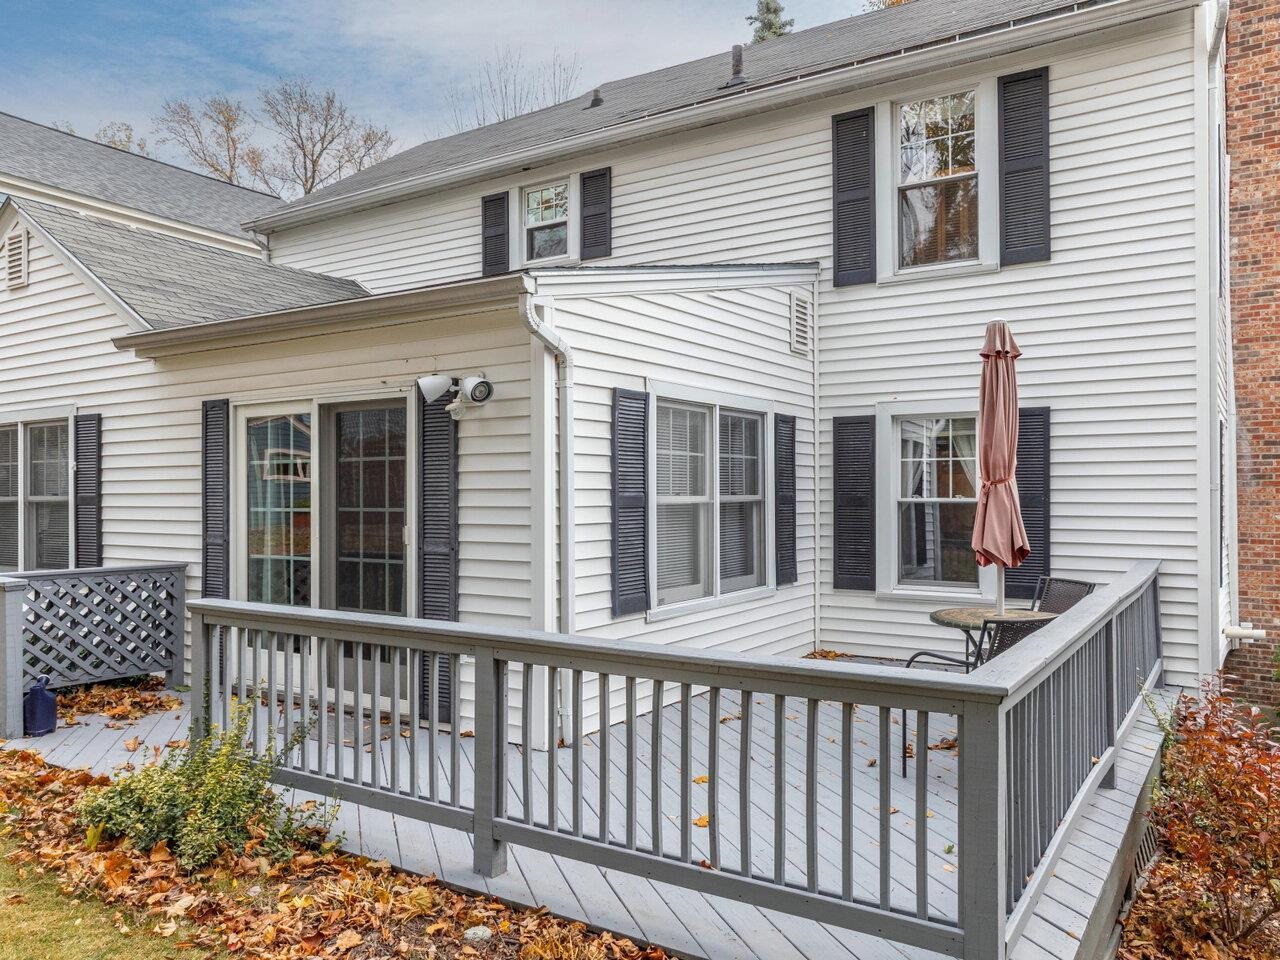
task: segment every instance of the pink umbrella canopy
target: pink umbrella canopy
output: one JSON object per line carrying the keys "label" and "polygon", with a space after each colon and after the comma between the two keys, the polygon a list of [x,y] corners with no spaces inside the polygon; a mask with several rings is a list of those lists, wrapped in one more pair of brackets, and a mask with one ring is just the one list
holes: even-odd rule
{"label": "pink umbrella canopy", "polygon": [[[975,519],[972,545],[979,566],[995,564],[1001,569],[1017,566],[1030,555],[1030,546],[1022,519],[1016,477],[1018,432],[1019,428],[1017,381],[1015,363],[1021,353],[1006,322],[997,318],[988,323],[982,352],[983,365],[979,395],[978,446],[979,469],[982,481]],[[998,606],[1003,607],[1003,574],[999,579]]]}

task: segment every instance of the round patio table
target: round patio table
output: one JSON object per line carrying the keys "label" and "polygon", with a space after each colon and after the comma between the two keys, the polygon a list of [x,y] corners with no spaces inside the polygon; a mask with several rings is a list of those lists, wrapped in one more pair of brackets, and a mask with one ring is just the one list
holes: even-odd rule
{"label": "round patio table", "polygon": [[[985,620],[997,618],[995,606],[970,606],[945,608],[931,612],[929,618],[933,623],[962,630],[966,638],[969,656],[972,661],[978,650],[978,640],[974,634],[980,633]],[[1022,621],[1038,621],[1047,622],[1056,618],[1057,614],[1025,609],[1006,608],[1005,612],[998,619]]]}

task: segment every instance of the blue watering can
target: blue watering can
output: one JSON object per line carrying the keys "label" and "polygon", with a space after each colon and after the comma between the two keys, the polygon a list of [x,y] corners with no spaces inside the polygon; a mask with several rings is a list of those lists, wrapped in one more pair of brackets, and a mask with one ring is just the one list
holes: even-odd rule
{"label": "blue watering can", "polygon": [[41,736],[54,732],[57,724],[57,708],[55,694],[48,689],[49,676],[41,675],[34,686],[25,693],[23,706],[24,714],[24,735],[28,737]]}

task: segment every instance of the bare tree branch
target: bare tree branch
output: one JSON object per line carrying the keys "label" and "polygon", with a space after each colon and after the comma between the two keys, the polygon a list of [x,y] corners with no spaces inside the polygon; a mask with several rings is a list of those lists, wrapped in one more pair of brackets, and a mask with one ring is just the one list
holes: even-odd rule
{"label": "bare tree branch", "polygon": [[246,164],[246,148],[254,130],[254,119],[239,101],[218,95],[193,104],[189,101],[180,99],[167,100],[153,122],[161,136],[159,142],[177,144],[185,153],[189,161],[201,171],[230,183],[244,185],[252,181],[253,175]]}
{"label": "bare tree branch", "polygon": [[576,94],[582,70],[580,58],[575,54],[567,58],[556,49],[545,61],[527,62],[520,50],[508,46],[495,49],[493,55],[466,77],[449,85],[444,94],[450,132],[456,133],[508,119],[564,101]]}
{"label": "bare tree branch", "polygon": [[145,138],[136,137],[133,126],[125,121],[110,121],[100,126],[94,138],[98,142],[112,147],[146,156],[151,156]]}

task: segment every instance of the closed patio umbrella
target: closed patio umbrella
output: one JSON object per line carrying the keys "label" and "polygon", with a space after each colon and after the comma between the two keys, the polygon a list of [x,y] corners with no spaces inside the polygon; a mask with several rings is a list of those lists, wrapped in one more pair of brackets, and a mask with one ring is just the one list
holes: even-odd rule
{"label": "closed patio umbrella", "polygon": [[997,615],[1003,615],[1005,602],[1005,569],[1017,566],[1030,555],[1030,547],[1022,519],[1016,477],[1018,431],[1019,427],[1017,380],[1015,362],[1021,354],[1006,322],[1000,318],[988,323],[981,355],[983,363],[979,394],[978,455],[981,484],[975,519],[972,545],[979,566],[995,564],[997,568]]}

